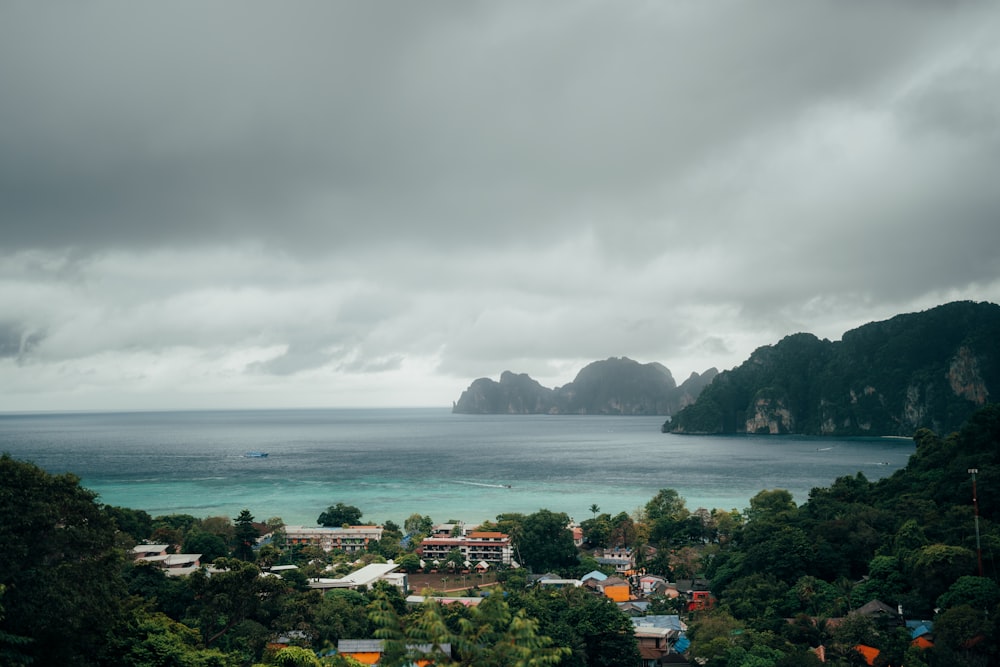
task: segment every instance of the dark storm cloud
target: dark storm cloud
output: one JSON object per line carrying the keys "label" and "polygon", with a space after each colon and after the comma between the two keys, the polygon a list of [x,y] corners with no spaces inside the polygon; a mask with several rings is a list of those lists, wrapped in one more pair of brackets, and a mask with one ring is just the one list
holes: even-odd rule
{"label": "dark storm cloud", "polygon": [[551,234],[582,224],[599,225],[609,236],[618,217],[669,215],[671,203],[656,196],[684,171],[745,136],[794,119],[810,107],[843,96],[868,96],[941,32],[944,10],[785,3],[783,12],[763,12],[748,3],[731,2],[712,9],[681,3],[671,5],[430,3],[340,3],[278,8],[268,4],[137,6],[87,4],[40,12],[21,5],[5,11],[2,45],[5,122],[0,134],[3,219],[10,225],[9,243],[21,246],[186,244],[252,236],[297,249],[349,243],[378,234],[463,244]]}

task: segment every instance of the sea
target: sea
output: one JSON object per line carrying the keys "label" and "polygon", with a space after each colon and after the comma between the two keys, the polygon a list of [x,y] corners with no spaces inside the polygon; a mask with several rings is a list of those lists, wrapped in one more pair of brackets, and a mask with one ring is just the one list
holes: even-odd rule
{"label": "sea", "polygon": [[[838,476],[861,474],[874,481],[904,467],[915,448],[913,440],[894,438],[832,438],[797,436],[687,436],[660,433],[665,417],[550,415],[457,415],[446,408],[342,409],[38,413],[22,414],[0,413],[0,451],[54,473],[72,473],[105,504],[143,510],[153,515],[236,516],[246,508],[260,521],[279,517],[288,525],[316,525],[319,514],[338,501],[361,509],[364,522],[403,521],[412,514],[428,515],[436,524],[454,520],[476,523],[510,512],[531,513],[541,509],[564,512],[579,522],[592,516],[592,505],[611,515],[640,509],[663,487],[676,490],[690,509],[746,509],[752,496],[765,489],[787,489],[801,505],[814,487],[829,487]],[[252,451],[267,452],[267,457],[247,457]]]}

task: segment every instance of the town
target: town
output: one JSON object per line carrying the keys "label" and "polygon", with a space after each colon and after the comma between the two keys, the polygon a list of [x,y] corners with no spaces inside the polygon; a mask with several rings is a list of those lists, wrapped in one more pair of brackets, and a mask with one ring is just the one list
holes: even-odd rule
{"label": "town", "polygon": [[[323,591],[339,590],[368,591],[381,585],[396,588],[411,607],[431,601],[474,608],[487,599],[489,589],[511,579],[510,573],[523,567],[515,558],[516,547],[508,534],[457,522],[433,525],[428,535],[421,537],[414,551],[398,561],[372,558],[370,547],[383,541],[387,527],[375,525],[315,526],[256,524],[263,534],[255,539],[254,551],[259,554],[275,546],[315,556],[321,551],[327,557],[313,560],[307,580],[308,589]],[[714,601],[706,580],[695,578],[670,582],[666,577],[647,573],[637,564],[636,551],[625,546],[593,549],[587,555],[599,567],[573,579],[551,572],[514,577],[520,584],[544,590],[576,588],[611,601],[630,619],[642,667],[667,664],[689,664],[684,654],[690,644],[685,635],[687,628],[679,613],[650,613],[656,610],[676,610],[688,613],[711,608]],[[209,573],[221,572],[213,564],[202,564],[202,554],[174,553],[174,545],[143,543],[132,548],[133,559],[159,567],[169,577],[183,577],[200,570]],[[383,643],[369,638],[345,638],[338,640],[336,652],[365,664],[379,664]],[[276,637],[267,644],[271,652],[310,640],[305,634],[290,632]],[[287,577],[301,568],[295,564],[270,564],[267,560],[261,563],[261,576]],[[564,527],[575,548],[585,550],[584,529],[572,522]],[[349,557],[357,569],[344,573],[347,568],[325,565],[331,553]]]}

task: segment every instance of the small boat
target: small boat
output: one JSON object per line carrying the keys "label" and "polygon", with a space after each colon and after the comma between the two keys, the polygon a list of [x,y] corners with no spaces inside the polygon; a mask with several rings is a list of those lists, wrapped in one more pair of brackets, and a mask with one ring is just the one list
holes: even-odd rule
{"label": "small boat", "polygon": [[258,451],[249,451],[244,454],[244,458],[268,458],[268,452]]}

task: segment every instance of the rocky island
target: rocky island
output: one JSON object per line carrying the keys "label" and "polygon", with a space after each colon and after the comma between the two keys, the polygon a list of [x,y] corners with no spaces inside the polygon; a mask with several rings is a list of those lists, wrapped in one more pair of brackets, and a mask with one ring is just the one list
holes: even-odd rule
{"label": "rocky island", "polygon": [[694,373],[678,387],[668,368],[658,363],[642,364],[626,357],[612,358],[589,364],[581,370],[573,381],[561,387],[546,388],[527,375],[504,371],[498,382],[486,377],[475,380],[454,404],[452,412],[458,414],[557,414],[604,415],[672,415],[685,406],[691,404],[719,372],[713,367],[701,374]]}

